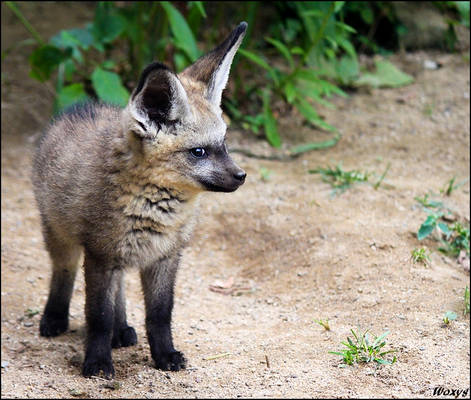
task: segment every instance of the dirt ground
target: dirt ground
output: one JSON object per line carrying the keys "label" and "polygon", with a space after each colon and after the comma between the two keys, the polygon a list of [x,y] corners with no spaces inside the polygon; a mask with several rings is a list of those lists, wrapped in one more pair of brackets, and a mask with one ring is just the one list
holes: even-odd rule
{"label": "dirt ground", "polygon": [[[70,330],[53,340],[39,337],[40,313],[27,318],[25,309],[42,311],[48,294],[49,260],[42,241],[38,212],[35,205],[29,176],[34,140],[48,122],[53,98],[48,88],[28,78],[27,56],[30,46],[15,49],[2,61],[1,180],[1,397],[6,398],[50,398],[71,397],[110,398],[333,397],[433,397],[433,388],[468,389],[470,385],[470,316],[463,316],[463,290],[469,283],[469,272],[453,259],[442,256],[433,240],[418,241],[414,233],[427,216],[413,198],[431,191],[436,193],[455,175],[458,182],[470,177],[470,80],[469,55],[422,52],[394,57],[395,63],[416,77],[414,84],[398,89],[354,93],[348,98],[333,98],[336,110],[320,109],[328,122],[338,127],[343,136],[335,148],[309,153],[291,162],[262,161],[234,153],[234,158],[248,173],[246,184],[233,194],[204,194],[200,219],[189,247],[185,251],[177,281],[173,328],[175,346],[189,358],[188,369],[177,373],[154,370],[145,334],[143,300],[136,270],[126,275],[128,320],[138,333],[138,346],[113,350],[116,377],[114,386],[101,379],[86,379],[80,376],[84,337],[84,283],[80,273],[71,305]],[[388,330],[387,347],[397,349],[397,363],[380,367],[371,364],[339,368],[340,358],[327,352],[340,349],[351,328],[381,333]],[[80,26],[89,16],[91,10],[64,2],[53,6],[40,2],[21,6],[38,31],[47,38],[60,29]],[[346,170],[359,169],[376,173],[376,180],[391,162],[389,173],[378,190],[367,184],[359,184],[334,197],[330,187],[308,169],[342,163]],[[25,30],[2,4],[2,50],[29,36]],[[461,220],[470,222],[469,181],[444,200]],[[267,151],[268,145],[232,128],[228,134],[231,147],[245,147],[257,152]],[[296,126],[296,114],[286,117],[285,128],[297,132],[291,144],[326,138],[321,132]],[[430,267],[410,262],[411,250],[424,245],[433,250]],[[445,311],[454,310],[459,317],[447,327],[441,326]],[[435,71],[423,68],[423,61],[430,59],[443,65]],[[331,330],[327,332],[313,320],[329,319]],[[263,166],[272,172],[268,181],[262,180],[260,170]],[[230,295],[211,290],[210,285],[223,286]]]}

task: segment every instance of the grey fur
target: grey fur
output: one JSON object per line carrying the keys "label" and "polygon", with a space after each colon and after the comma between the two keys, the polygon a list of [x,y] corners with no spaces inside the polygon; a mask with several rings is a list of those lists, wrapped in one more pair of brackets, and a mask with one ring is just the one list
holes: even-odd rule
{"label": "grey fur", "polygon": [[[52,260],[53,268],[49,298],[41,322],[40,333],[44,336],[56,336],[68,328],[68,311],[75,276],[83,252],[86,287],[87,342],[85,360],[82,373],[86,376],[95,375],[102,371],[108,378],[114,375],[110,348],[133,345],[137,340],[134,328],[127,326],[122,272],[127,268],[140,267],[146,307],[146,326],[152,355],[158,368],[176,370],[185,367],[185,357],[173,348],[170,323],[173,300],[173,288],[181,251],[188,241],[196,221],[195,216],[198,204],[198,194],[205,190],[234,191],[243,183],[246,174],[228,156],[224,142],[226,127],[222,118],[219,104],[215,104],[214,81],[226,83],[230,62],[245,32],[246,25],[241,24],[224,43],[213,51],[209,60],[199,59],[199,65],[204,65],[204,76],[216,75],[203,83],[196,69],[188,69],[178,76],[161,64],[151,64],[145,71],[126,108],[122,109],[103,104],[88,104],[65,113],[53,122],[40,140],[33,164],[33,185],[42,223],[44,239]],[[200,153],[195,148],[204,149],[204,158]]]}

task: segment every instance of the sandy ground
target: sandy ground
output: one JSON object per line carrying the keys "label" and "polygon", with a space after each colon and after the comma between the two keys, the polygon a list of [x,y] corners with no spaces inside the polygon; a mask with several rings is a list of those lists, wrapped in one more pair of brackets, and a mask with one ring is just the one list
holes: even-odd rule
{"label": "sandy ground", "polygon": [[[433,388],[466,389],[470,386],[469,316],[463,316],[463,290],[469,283],[469,273],[462,265],[436,251],[437,243],[427,239],[421,244],[414,234],[427,216],[413,198],[431,191],[436,193],[455,175],[458,182],[470,177],[469,56],[418,52],[393,59],[417,79],[412,85],[398,89],[355,93],[347,99],[333,98],[337,110],[321,109],[322,115],[344,135],[334,148],[306,154],[292,162],[262,161],[237,154],[233,156],[248,173],[246,184],[233,194],[204,194],[201,217],[190,246],[186,249],[177,281],[173,328],[175,346],[189,358],[188,370],[175,373],[154,370],[145,334],[143,301],[136,270],[127,275],[128,320],[137,330],[139,345],[113,351],[116,376],[114,386],[101,379],[85,379],[80,376],[84,337],[84,277],[79,275],[71,306],[70,331],[54,339],[39,338],[39,314],[25,317],[25,309],[42,311],[48,294],[49,260],[43,244],[29,176],[34,139],[47,122],[53,97],[46,87],[28,78],[27,47],[13,51],[2,63],[1,222],[1,394],[3,398],[55,398],[76,396],[93,398],[288,397],[433,397]],[[373,363],[340,369],[340,358],[327,352],[340,349],[351,328],[381,333],[390,330],[386,347],[397,349],[397,363],[377,368]],[[380,175],[391,162],[385,181],[378,190],[367,184],[357,185],[334,197],[330,187],[308,169],[340,163],[348,170],[361,169]],[[80,26],[90,11],[65,4],[53,6],[58,18],[43,4],[23,8],[40,33],[47,37],[61,28]],[[29,36],[2,3],[2,49]],[[460,220],[469,222],[469,181],[444,200]],[[296,143],[326,138],[321,132],[296,126],[297,115],[287,116],[284,126],[295,132]],[[231,145],[266,152],[267,146],[247,133],[232,130],[228,135]],[[410,262],[411,250],[424,245],[433,251],[430,266]],[[447,309],[457,312],[459,318],[443,328],[442,318]],[[439,61],[443,68],[426,71],[422,66],[425,59]],[[313,320],[329,319],[331,330],[327,332]],[[230,295],[211,290],[210,285],[228,286]],[[262,180],[260,170],[263,166],[272,172],[268,181]]]}

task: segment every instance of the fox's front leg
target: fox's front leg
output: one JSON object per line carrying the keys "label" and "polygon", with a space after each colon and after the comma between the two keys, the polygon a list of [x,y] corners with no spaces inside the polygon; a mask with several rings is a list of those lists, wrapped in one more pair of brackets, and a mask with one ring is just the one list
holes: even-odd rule
{"label": "fox's front leg", "polygon": [[111,378],[114,376],[114,369],[111,356],[114,319],[114,305],[117,288],[121,277],[122,271],[116,269],[104,258],[94,256],[86,251],[84,264],[85,272],[86,294],[86,307],[87,337],[85,357],[83,367],[82,374],[87,377],[99,375],[102,370],[106,378]]}
{"label": "fox's front leg", "polygon": [[176,273],[180,259],[179,254],[168,258],[164,258],[141,270],[141,278],[145,301],[146,309],[146,328],[152,357],[157,369],[177,371],[186,367],[186,360],[183,354],[174,348],[171,331],[171,317],[173,306],[174,286]]}

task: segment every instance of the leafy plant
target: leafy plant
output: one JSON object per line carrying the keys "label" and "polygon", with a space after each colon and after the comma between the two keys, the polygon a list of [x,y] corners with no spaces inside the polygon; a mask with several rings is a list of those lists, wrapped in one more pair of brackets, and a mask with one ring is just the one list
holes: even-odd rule
{"label": "leafy plant", "polygon": [[422,263],[425,265],[430,265],[430,261],[431,262],[428,250],[424,247],[419,249],[414,249],[411,253],[411,260],[415,263]]}
{"label": "leafy plant", "polygon": [[[335,128],[322,119],[310,101],[332,108],[333,104],[324,99],[335,94],[347,97],[346,93],[335,85],[322,78],[322,73],[312,68],[313,61],[328,54],[333,60],[341,48],[347,49],[351,56],[356,58],[356,52],[346,37],[355,30],[337,20],[337,16],[343,6],[343,2],[292,2],[292,4],[277,4],[282,13],[286,6],[296,15],[297,19],[288,19],[283,26],[284,39],[266,36],[265,41],[275,52],[281,60],[279,66],[269,62],[262,56],[246,48],[238,50],[240,54],[257,67],[265,71],[267,80],[263,83],[264,89],[255,87],[251,94],[254,99],[253,104],[259,104],[259,109],[250,119],[246,117],[242,119],[242,123],[248,124],[253,132],[257,132],[263,126],[266,139],[273,147],[280,147],[282,142],[273,105],[280,101],[294,108],[299,112],[306,122],[327,131],[336,132]],[[296,148],[296,153],[314,149],[319,145],[328,147],[335,144],[339,138],[336,134],[333,140]],[[300,35],[302,36],[301,46],[293,40]],[[237,105],[233,103],[228,112],[233,112]],[[236,112],[232,114],[235,118],[239,117]]]}
{"label": "leafy plant", "polygon": [[[69,106],[95,98],[122,106],[126,103],[137,77],[148,63],[157,60],[170,63],[178,73],[202,54],[195,37],[203,32],[202,41],[208,50],[219,42],[218,33],[227,29],[228,16],[238,21],[247,20],[248,28],[239,56],[235,57],[232,68],[242,67],[235,76],[235,87],[230,96],[223,97],[223,108],[234,122],[246,130],[263,137],[274,147],[280,147],[287,133],[281,132],[279,117],[290,111],[299,114],[303,123],[332,133],[331,139],[299,145],[289,149],[289,154],[295,156],[304,152],[334,146],[341,137],[336,128],[324,120],[318,107],[335,108],[330,99],[334,96],[348,96],[343,89],[365,84],[376,87],[394,87],[410,83],[412,78],[399,70],[386,59],[376,60],[375,71],[363,71],[359,66],[358,53],[368,50],[385,54],[389,51],[377,43],[375,34],[387,22],[393,29],[387,36],[398,36],[402,28],[395,15],[392,2],[353,2],[335,1],[313,2],[248,2],[241,5],[219,2],[211,6],[211,32],[202,31],[202,22],[207,18],[206,1],[177,2],[159,1],[123,2],[97,1],[93,20],[84,26],[60,31],[46,42],[21,13],[19,3],[9,1],[5,3],[28,31],[37,45],[29,59],[32,77],[42,82],[52,82],[55,93],[54,114]],[[452,31],[457,22],[469,26],[469,6],[460,2],[435,2],[456,17],[450,24]],[[252,31],[258,20],[263,27],[263,35],[253,35]],[[1,53],[4,58],[11,49],[7,49]],[[360,23],[355,23],[354,15],[359,16]]]}
{"label": "leafy plant", "polygon": [[455,320],[457,318],[457,314],[455,312],[451,311],[447,311],[444,315],[443,320],[444,324],[447,326],[449,325],[451,321]]}
{"label": "leafy plant", "polygon": [[[95,98],[105,102],[123,106],[127,103],[134,81],[146,64],[156,59],[165,60],[172,59],[169,55],[173,53],[173,60],[177,70],[181,70],[199,57],[201,53],[197,47],[195,37],[191,28],[179,10],[169,2],[136,2],[128,4],[120,4],[102,1],[97,3],[93,20],[82,28],[76,28],[60,31],[46,43],[37,33],[22,14],[15,2],[6,2],[8,7],[12,10],[35,39],[38,45],[29,58],[31,69],[30,76],[44,83],[53,78],[53,74],[57,71],[54,85],[56,93],[54,112],[58,113],[69,106]],[[187,3],[188,19],[196,30],[199,26],[197,15],[206,17],[203,2],[195,2]],[[120,53],[117,49],[127,49],[127,55]]]}
{"label": "leafy plant", "polygon": [[[469,226],[463,226],[459,221],[452,224],[447,223],[445,219],[447,217],[446,212],[450,215],[450,210],[444,205],[442,201],[438,201],[429,199],[429,194],[426,194],[422,197],[415,197],[415,200],[419,202],[427,213],[427,219],[421,224],[417,233],[417,239],[422,240],[437,232],[437,239],[441,245],[438,250],[449,256],[458,257],[462,251],[469,258],[470,250],[469,241],[470,239]],[[453,186],[454,178],[448,182],[448,188],[440,191],[445,195],[453,190]]]}
{"label": "leafy plant", "polygon": [[441,202],[433,200],[429,200],[430,194],[426,194],[422,197],[417,197],[419,196],[414,197],[415,200],[420,203],[423,207],[428,208],[442,208],[444,207],[443,202]]}
{"label": "leafy plant", "polygon": [[317,173],[321,174],[323,181],[328,183],[334,188],[334,192],[340,191],[341,193],[351,186],[353,183],[360,182],[367,182],[369,178],[370,174],[359,170],[345,171],[340,163],[335,168],[329,167],[325,168],[319,167],[313,170],[307,171],[312,174]]}
{"label": "leafy plant", "polygon": [[438,250],[452,257],[458,257],[461,251],[464,251],[469,258],[470,248],[469,244],[470,240],[470,236],[469,227],[463,227],[459,222],[455,222],[451,227],[448,227],[448,232],[444,232],[446,235],[446,240],[441,240],[442,246]]}
{"label": "leafy plant", "polygon": [[384,340],[389,333],[388,331],[379,336],[375,336],[374,334],[371,340],[367,329],[364,333],[360,334],[351,329],[351,332],[354,338],[347,337],[347,341],[341,342],[346,348],[339,351],[329,351],[330,354],[340,355],[344,364],[349,365],[372,362],[382,365],[386,365],[393,364],[397,360],[395,355],[391,360],[385,358],[386,355],[396,351],[394,349],[383,351],[383,347],[386,345],[386,341]]}

